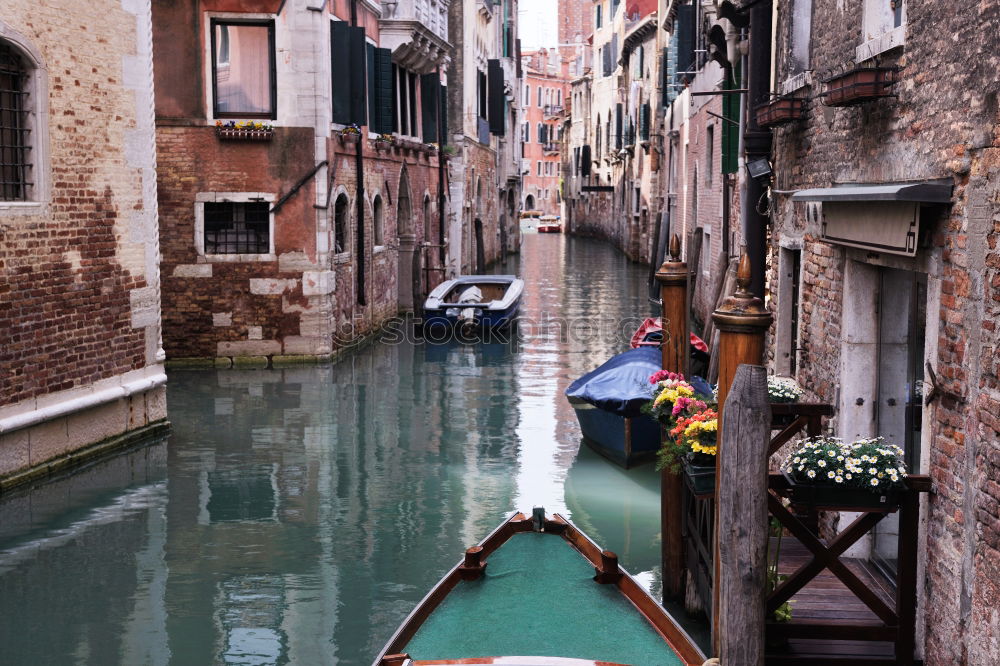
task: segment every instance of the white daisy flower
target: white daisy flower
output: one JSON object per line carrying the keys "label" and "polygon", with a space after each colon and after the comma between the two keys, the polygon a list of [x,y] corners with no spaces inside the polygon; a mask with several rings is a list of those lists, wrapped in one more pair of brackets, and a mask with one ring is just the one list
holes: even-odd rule
{"label": "white daisy flower", "polygon": [[806,473],[809,478],[813,478],[816,476],[816,472],[814,470],[810,470]]}

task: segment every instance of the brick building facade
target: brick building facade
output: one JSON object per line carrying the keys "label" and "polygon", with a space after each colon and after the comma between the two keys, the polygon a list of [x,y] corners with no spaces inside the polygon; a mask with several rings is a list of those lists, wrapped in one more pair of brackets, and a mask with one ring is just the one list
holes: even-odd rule
{"label": "brick building facade", "polygon": [[214,358],[258,365],[297,356],[328,357],[347,343],[370,332],[401,310],[412,310],[443,276],[440,174],[438,144],[441,99],[440,68],[449,56],[446,5],[420,0],[398,4],[391,15],[370,2],[286,3],[278,14],[273,2],[190,1],[154,3],[157,91],[157,129],[162,226],[165,348],[170,359]]}
{"label": "brick building facade", "polygon": [[165,427],[166,413],[160,318],[150,13],[149,2],[112,0],[26,3],[7,0],[0,2],[0,215],[0,477],[8,484],[23,480]]}
{"label": "brick building facade", "polygon": [[[1000,573],[1000,371],[996,323],[1000,315],[1000,153],[995,54],[978,51],[977,38],[1000,27],[1000,4],[918,0],[892,5],[863,0],[834,3],[796,2],[777,2],[776,92],[808,100],[803,118],[774,131],[773,239],[770,248],[770,293],[778,316],[771,350],[777,370],[792,374],[819,399],[836,405],[835,432],[844,439],[880,435],[906,449],[911,469],[931,476],[937,491],[926,500],[919,556],[918,601],[921,636],[917,649],[927,665],[999,663],[998,577]],[[836,98],[819,96],[837,84],[820,82],[855,68],[891,67],[897,80],[883,91],[892,95],[839,106]],[[853,554],[885,567],[893,533],[891,522]],[[874,186],[891,193],[886,201],[871,200]]]}

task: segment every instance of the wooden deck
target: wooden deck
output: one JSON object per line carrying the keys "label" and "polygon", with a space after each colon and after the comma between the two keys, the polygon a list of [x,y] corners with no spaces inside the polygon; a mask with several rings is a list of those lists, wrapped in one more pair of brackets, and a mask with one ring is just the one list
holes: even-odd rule
{"label": "wooden deck", "polygon": [[[788,639],[787,645],[780,648],[768,647],[766,663],[770,665],[796,664],[806,662],[816,665],[849,663],[855,665],[896,663],[893,644],[890,640],[880,641],[835,640],[836,625],[869,625],[874,636],[883,631],[884,626],[877,616],[834,575],[829,570],[825,570],[792,597],[792,621],[781,625],[769,625],[769,633],[816,634],[815,638],[797,637]],[[811,560],[810,552],[793,538],[786,536],[782,541],[779,571],[786,576]],[[842,558],[843,562],[872,590],[888,605],[893,604],[893,593],[887,581],[879,575],[874,575],[857,560]],[[816,623],[827,625],[829,629],[815,630]]]}

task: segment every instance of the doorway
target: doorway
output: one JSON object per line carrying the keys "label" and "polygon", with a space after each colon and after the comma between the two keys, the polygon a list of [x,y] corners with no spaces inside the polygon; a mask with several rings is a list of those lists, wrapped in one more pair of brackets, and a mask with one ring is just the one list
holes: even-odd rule
{"label": "doorway", "polygon": [[486,259],[485,258],[484,237],[482,220],[477,217],[474,221],[475,264],[475,270],[476,274],[483,274],[485,270]]}

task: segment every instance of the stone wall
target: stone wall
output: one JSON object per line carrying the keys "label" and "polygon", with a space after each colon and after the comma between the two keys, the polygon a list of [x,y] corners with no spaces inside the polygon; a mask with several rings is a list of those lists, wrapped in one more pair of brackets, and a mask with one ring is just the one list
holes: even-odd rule
{"label": "stone wall", "polygon": [[30,109],[32,182],[27,201],[0,201],[0,329],[4,334],[0,350],[0,476],[40,469],[41,464],[128,432],[136,433],[165,418],[160,323],[157,217],[152,109],[152,69],[149,1],[138,0],[99,0],[95,2],[23,2],[0,1],[0,40],[17,53],[30,71],[27,102]]}
{"label": "stone wall", "polygon": [[[775,132],[776,189],[781,192],[848,182],[872,183],[943,178],[955,187],[951,206],[926,210],[922,241],[914,260],[852,250],[821,242],[819,223],[806,221],[804,206],[777,194],[774,203],[775,244],[802,244],[801,347],[805,348],[798,380],[822,400],[834,402],[847,384],[872,369],[844,367],[840,354],[857,319],[845,301],[852,287],[843,280],[852,265],[901,268],[928,275],[927,358],[945,393],[926,409],[921,455],[937,489],[926,504],[926,528],[920,549],[921,577],[918,582],[923,656],[927,664],[992,664],[1000,661],[997,579],[1000,568],[1000,436],[996,322],[1000,312],[1000,221],[1000,143],[997,139],[997,86],[994,57],[981,54],[976,39],[1000,28],[1000,2],[914,0],[906,3],[906,45],[883,54],[880,63],[901,67],[894,97],[847,108],[825,107],[817,97],[822,85],[798,92],[812,98],[805,120]],[[813,4],[811,64],[818,78],[841,64],[861,41],[862,0]],[[840,395],[839,427],[854,416],[846,395]],[[772,261],[771,280],[777,281],[777,261]]]}

